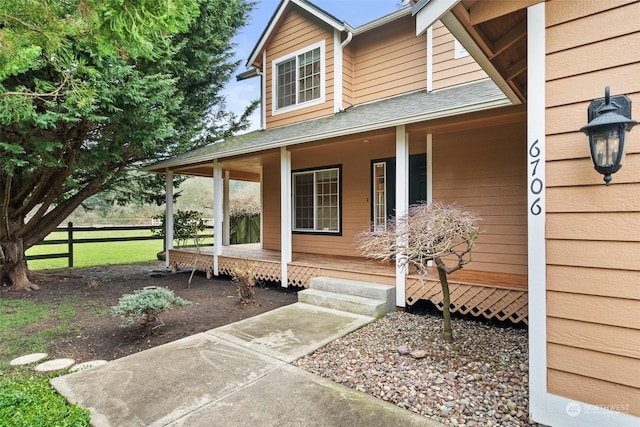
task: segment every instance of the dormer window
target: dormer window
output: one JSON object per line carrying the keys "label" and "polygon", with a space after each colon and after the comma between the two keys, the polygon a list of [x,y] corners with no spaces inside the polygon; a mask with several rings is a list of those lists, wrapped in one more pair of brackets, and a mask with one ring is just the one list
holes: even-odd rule
{"label": "dormer window", "polygon": [[325,78],[324,51],[324,42],[320,42],[286,56],[281,57],[273,61],[273,88],[274,94],[273,115],[319,103],[324,102],[324,82]]}

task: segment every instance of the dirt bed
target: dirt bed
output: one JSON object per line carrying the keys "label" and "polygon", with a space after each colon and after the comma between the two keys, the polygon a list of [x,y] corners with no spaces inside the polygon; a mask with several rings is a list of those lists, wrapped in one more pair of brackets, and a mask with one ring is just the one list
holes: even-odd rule
{"label": "dirt bed", "polygon": [[[283,289],[276,284],[256,286],[256,305],[240,305],[236,286],[228,279],[218,278],[207,280],[203,274],[196,273],[189,288],[187,284],[190,272],[168,273],[163,270],[163,263],[153,263],[130,265],[114,265],[79,269],[59,270],[43,275],[36,282],[41,290],[29,292],[8,292],[6,287],[0,291],[0,299],[29,299],[43,304],[56,303],[70,299],[77,308],[75,315],[70,321],[74,332],[51,343],[47,350],[51,357],[70,357],[79,362],[97,359],[112,360],[187,336],[256,315],[297,301],[297,288]],[[177,295],[191,302],[188,306],[177,308],[161,315],[164,325],[152,336],[144,337],[142,326],[136,325],[122,328],[120,319],[109,314],[109,307],[117,304],[120,297],[148,286],[160,286],[169,288]],[[57,326],[49,319],[29,326],[27,333],[33,333]]]}

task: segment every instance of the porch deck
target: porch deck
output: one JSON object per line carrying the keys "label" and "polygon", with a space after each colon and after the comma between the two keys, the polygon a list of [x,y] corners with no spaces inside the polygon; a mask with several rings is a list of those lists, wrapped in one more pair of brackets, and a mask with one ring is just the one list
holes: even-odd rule
{"label": "porch deck", "polygon": [[[489,319],[508,320],[514,323],[528,323],[527,277],[522,275],[485,272],[469,270],[460,270],[450,275],[451,311]],[[358,257],[344,257],[293,252],[288,268],[288,286],[308,287],[310,278],[324,276],[356,280],[371,281],[395,286],[395,266],[390,263],[382,263]],[[222,253],[218,258],[219,273],[229,275],[248,260],[255,273],[255,277],[260,280],[281,281],[280,251],[261,249],[259,244],[223,246]],[[442,295],[436,269],[432,268],[426,280],[422,281],[417,274],[410,274],[406,281],[406,303],[411,306],[420,300],[430,300],[442,311]],[[170,265],[175,268],[192,268],[195,262],[196,270],[206,272],[209,277],[213,272],[213,247],[202,247],[198,255],[196,248],[175,248],[169,251]]]}

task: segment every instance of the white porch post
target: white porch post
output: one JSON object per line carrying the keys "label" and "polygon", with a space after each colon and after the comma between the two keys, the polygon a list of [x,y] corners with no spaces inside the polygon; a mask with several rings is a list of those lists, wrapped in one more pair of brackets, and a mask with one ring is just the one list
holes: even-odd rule
{"label": "white porch post", "polygon": [[227,246],[230,245],[230,202],[229,198],[230,184],[230,176],[229,171],[225,171],[224,175],[223,188],[224,186],[223,193],[224,193],[223,198],[223,245]]}
{"label": "white porch post", "polygon": [[[430,204],[433,200],[433,149],[432,145],[433,141],[433,134],[429,133],[426,137],[426,178],[427,198],[426,202]],[[433,266],[433,261],[430,260],[426,262],[429,267]]]}
{"label": "white porch post", "polygon": [[427,201],[428,203],[432,202],[433,198],[432,192],[433,186],[433,150],[432,146],[433,140],[433,135],[429,133],[426,137],[426,175]]}
{"label": "white porch post", "polygon": [[528,197],[528,284],[529,330],[529,367],[530,415],[534,420],[547,424],[546,404],[545,399],[547,390],[546,329],[546,265],[545,232],[545,193],[544,189],[545,169],[545,6],[543,2],[528,8],[527,17],[528,35],[527,39],[528,69],[527,129]]}
{"label": "white porch post", "polygon": [[260,242],[260,248],[263,249],[264,235],[264,184],[263,167],[261,164],[260,169],[260,238],[259,236]]}
{"label": "white porch post", "polygon": [[291,154],[286,147],[281,147],[280,165],[281,195],[281,261],[282,265],[281,276],[281,287],[288,287],[288,280],[287,269],[288,263],[292,261],[292,219],[291,202],[292,198],[291,191]]}
{"label": "white porch post", "polygon": [[214,201],[213,205],[214,215],[214,239],[213,274],[218,277],[219,274],[218,259],[220,254],[222,253],[223,217],[223,178],[221,165],[216,158],[213,165],[214,191]]}
{"label": "white porch post", "polygon": [[[408,138],[405,129],[405,125],[396,126],[396,210],[395,214],[397,218],[404,215],[408,212],[409,198],[409,153]],[[396,306],[401,307],[405,307],[406,303],[406,266],[401,266],[402,254],[396,258]]]}
{"label": "white porch post", "polygon": [[169,250],[173,248],[174,227],[173,214],[173,172],[166,168],[165,177],[166,194],[165,197],[166,208],[165,217],[165,245],[166,249],[165,254],[165,267],[169,268],[170,264],[169,255]]}

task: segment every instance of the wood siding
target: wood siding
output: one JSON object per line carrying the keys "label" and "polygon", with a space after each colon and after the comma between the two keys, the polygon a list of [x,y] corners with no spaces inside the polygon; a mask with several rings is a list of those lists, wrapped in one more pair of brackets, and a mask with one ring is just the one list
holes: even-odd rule
{"label": "wood siding", "polygon": [[351,44],[354,57],[354,104],[359,104],[389,97],[426,88],[427,71],[426,66],[427,60],[426,35],[415,37],[415,22],[411,16],[407,16],[387,25],[365,33],[355,37]]}
{"label": "wood siding", "polygon": [[[433,135],[433,199],[449,203],[457,203],[478,212],[482,218],[481,231],[469,270],[527,275],[526,177],[525,162],[526,148],[525,127],[523,123],[482,128],[461,132]],[[367,135],[368,142],[358,139],[292,148],[292,169],[321,168],[338,164],[342,166],[342,235],[293,234],[293,250],[297,252],[359,257],[354,239],[357,234],[368,227],[371,220],[370,189],[371,183],[371,160],[395,157],[394,134]],[[279,249],[279,161],[263,163],[264,234],[263,245],[265,249]],[[410,141],[411,154],[425,153],[425,137],[413,135]]]}
{"label": "wood siding", "polygon": [[586,109],[592,99],[602,97],[605,86],[610,85],[612,95],[627,94],[635,105],[632,117],[637,120],[640,99],[640,49],[640,2],[627,0],[608,2],[551,0],[546,3],[547,28],[546,43],[547,213],[547,295],[548,389],[550,393],[596,405],[617,405],[620,411],[639,416],[640,376],[640,251],[640,152],[640,133],[636,127],[628,135],[627,156],[622,169],[614,175],[612,185],[606,188],[601,176],[593,170],[586,136],[577,130],[586,123]]}
{"label": "wood siding", "polygon": [[437,89],[477,80],[489,77],[470,55],[461,58],[455,59],[454,54],[454,37],[439,20],[433,25],[433,88]]}
{"label": "wood siding", "polygon": [[264,249],[275,250],[279,251],[281,247],[280,234],[280,213],[281,209],[280,198],[280,159],[278,155],[274,155],[264,159],[262,167],[263,182],[262,183],[262,213],[263,217],[262,244]]}
{"label": "wood siding", "polygon": [[[296,8],[291,8],[281,19],[281,23],[270,40],[266,45],[267,59],[266,76],[267,80],[266,101],[266,111],[267,127],[271,128],[333,114],[334,74],[334,33],[332,28],[309,14]],[[273,85],[273,72],[272,65],[274,60],[297,51],[320,41],[324,41],[325,57],[325,102],[280,114],[273,115],[273,96],[275,95]]]}
{"label": "wood siding", "polygon": [[477,212],[481,215],[480,233],[473,251],[473,261],[465,268],[472,270],[527,275],[527,215],[525,158],[526,154],[526,134],[525,123],[520,123],[461,132],[433,135],[433,200],[449,203],[455,203]]}
{"label": "wood siding", "polygon": [[346,256],[359,256],[356,245],[356,235],[369,227],[371,220],[370,194],[371,190],[371,159],[394,157],[395,141],[393,135],[376,141],[364,142],[360,139],[330,144],[323,144],[310,148],[296,149],[292,150],[292,169],[321,168],[332,165],[341,165],[342,169],[341,221],[342,225],[342,236],[302,233],[293,235],[293,250],[297,252]]}

